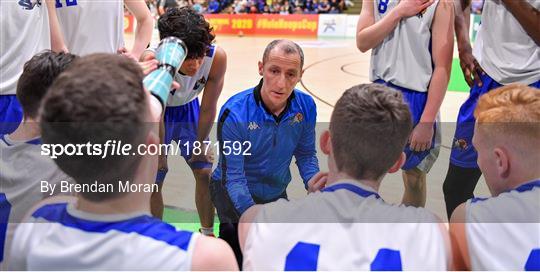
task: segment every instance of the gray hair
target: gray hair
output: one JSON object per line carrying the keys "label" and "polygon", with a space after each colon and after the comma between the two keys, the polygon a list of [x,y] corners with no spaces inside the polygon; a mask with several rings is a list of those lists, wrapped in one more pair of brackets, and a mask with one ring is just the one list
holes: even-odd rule
{"label": "gray hair", "polygon": [[300,58],[300,68],[303,69],[304,59],[304,55],[303,51],[300,46],[292,41],[283,39],[277,39],[279,40],[274,40],[268,44],[266,48],[265,49],[263,56],[263,63],[267,61],[268,58],[270,53],[273,49],[277,47],[281,50],[287,55],[292,54],[298,54]]}

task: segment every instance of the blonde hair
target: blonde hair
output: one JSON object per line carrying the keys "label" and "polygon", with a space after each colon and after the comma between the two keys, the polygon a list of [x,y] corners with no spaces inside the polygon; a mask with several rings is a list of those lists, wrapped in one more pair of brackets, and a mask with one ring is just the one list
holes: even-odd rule
{"label": "blonde hair", "polygon": [[477,120],[477,124],[483,128],[489,127],[489,134],[505,137],[514,136],[518,137],[529,142],[537,140],[540,136],[540,90],[520,84],[511,84],[492,91],[481,96],[474,114]]}

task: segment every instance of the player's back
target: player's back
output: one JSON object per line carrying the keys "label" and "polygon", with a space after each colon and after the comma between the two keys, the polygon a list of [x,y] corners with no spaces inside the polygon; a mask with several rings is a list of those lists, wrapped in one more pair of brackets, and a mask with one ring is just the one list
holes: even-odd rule
{"label": "player's back", "polygon": [[29,223],[22,224],[17,230],[9,268],[13,270],[190,270],[194,247],[199,234],[179,230],[145,213],[114,215],[102,215],[87,213],[76,209],[75,204],[61,203],[43,205],[33,213]]}
{"label": "player's back", "polygon": [[485,199],[474,199],[467,201],[465,208],[466,234],[472,270],[539,270],[540,253],[540,180],[536,180],[493,198]]}
{"label": "player's back", "polygon": [[122,0],[115,0],[94,2],[96,1],[56,0],[56,10],[61,29],[65,40],[66,45],[70,52],[81,56],[93,53],[116,53],[117,49],[124,46],[124,15],[124,8]]}
{"label": "player's back", "polygon": [[305,199],[290,202],[283,200],[263,206],[250,228],[244,247],[244,269],[253,270],[363,270],[446,270],[448,266],[448,254],[443,233],[436,217],[425,209],[392,205],[384,202],[377,194],[366,187],[354,182],[334,184],[321,192],[308,195]]}
{"label": "player's back", "polygon": [[7,135],[0,135],[0,265],[5,266],[5,261],[9,255],[9,251],[16,223],[20,223],[26,213],[36,204],[44,198],[59,191],[58,185],[54,190],[43,190],[41,186],[41,181],[45,181],[50,185],[58,184],[62,181],[68,181],[71,179],[57,167],[53,160],[46,156],[42,156],[40,152],[40,139],[38,138],[23,142],[19,141],[14,141]]}

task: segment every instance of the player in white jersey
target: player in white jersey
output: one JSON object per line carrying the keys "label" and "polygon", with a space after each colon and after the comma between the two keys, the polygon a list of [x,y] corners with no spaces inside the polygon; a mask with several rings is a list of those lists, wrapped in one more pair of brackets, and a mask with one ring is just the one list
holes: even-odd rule
{"label": "player in white jersey", "polygon": [[139,151],[123,156],[116,152],[102,151],[107,154],[95,155],[97,144],[102,146],[109,141],[136,146],[148,146],[160,143],[156,123],[160,115],[150,110],[152,96],[142,88],[143,75],[136,62],[116,54],[93,54],[79,59],[56,79],[43,101],[40,123],[42,132],[43,144],[61,144],[66,147],[70,144],[91,143],[92,149],[82,149],[81,154],[60,153],[55,161],[59,167],[75,181],[79,187],[71,187],[70,192],[78,192],[72,200],[54,199],[37,206],[27,221],[18,227],[14,239],[9,268],[13,270],[236,270],[237,266],[232,251],[224,241],[176,229],[150,215],[150,197],[155,188],[154,180],[157,168],[158,158]]}
{"label": "player in white jersey", "polygon": [[318,192],[312,192],[304,199],[288,201],[283,199],[269,204],[253,206],[243,214],[239,226],[239,238],[244,258],[243,269],[248,270],[445,270],[450,268],[450,249],[446,229],[433,214],[425,209],[386,203],[378,194],[380,183],[386,172],[397,172],[406,159],[403,150],[412,129],[411,114],[400,93],[380,84],[364,84],[353,87],[346,91],[336,104],[331,118],[329,131],[325,131],[320,138],[320,148],[328,157],[329,174],[316,174],[314,188],[325,188]]}
{"label": "player in white jersey", "polygon": [[0,36],[0,134],[7,134],[13,132],[21,121],[23,113],[15,95],[17,82],[22,72],[24,63],[30,59],[33,55],[45,49],[52,49],[56,51],[64,50],[53,1],[20,0],[2,0],[0,3],[0,23],[1,27]]}
{"label": "player in white jersey", "polygon": [[407,159],[402,169],[405,188],[402,202],[407,205],[424,206],[426,201],[426,176],[437,158],[440,147],[440,124],[435,123],[445,94],[450,76],[453,48],[453,33],[454,9],[452,1],[412,0],[364,0],[357,28],[357,46],[363,53],[371,48],[370,80],[389,86],[401,91],[410,107],[413,118],[413,130],[405,150]]}
{"label": "player in white jersey", "polygon": [[7,258],[13,235],[16,226],[23,218],[30,208],[44,198],[54,194],[59,191],[43,190],[40,185],[42,180],[51,181],[51,184],[57,184],[62,180],[70,182],[70,178],[61,171],[49,157],[41,156],[39,125],[37,122],[38,112],[42,98],[53,81],[75,58],[73,54],[57,53],[46,51],[32,57],[24,66],[24,70],[17,85],[17,98],[21,105],[24,112],[24,119],[14,132],[8,135],[0,135],[0,219],[0,267],[6,268]]}
{"label": "player in white jersey", "polygon": [[462,105],[458,115],[448,171],[443,186],[448,216],[450,217],[454,209],[461,203],[474,196],[473,193],[481,174],[476,161],[477,157],[476,150],[472,142],[475,120],[473,113],[479,97],[500,86],[515,83],[521,83],[540,89],[540,1],[534,0],[492,0],[485,1],[482,14],[482,26],[481,35],[477,37],[477,42],[483,44],[480,49],[481,59],[477,61],[478,54],[473,55],[468,39],[458,43],[460,54],[461,65],[468,83],[471,87],[470,95]]}
{"label": "player in white jersey", "polygon": [[151,39],[153,26],[153,19],[147,5],[144,0],[110,0],[97,2],[89,0],[56,0],[56,10],[67,49],[71,52],[82,56],[93,53],[114,53],[118,51],[125,53],[129,52],[124,47],[124,4],[135,19],[136,23],[134,44],[129,53],[134,59],[138,59],[140,55],[148,45]]}
{"label": "player in white jersey", "polygon": [[473,142],[478,153],[478,165],[484,175],[492,197],[487,199],[473,198],[457,207],[452,215],[450,227],[456,268],[460,270],[540,270],[540,170],[538,163],[540,156],[538,149],[540,145],[540,90],[523,85],[512,84],[492,91],[480,97],[474,114],[477,120],[474,133]]}
{"label": "player in white jersey", "polygon": [[[211,154],[194,154],[195,142],[202,143],[208,139],[217,111],[217,103],[223,87],[227,63],[225,50],[212,44],[215,37],[209,24],[202,15],[189,7],[168,9],[160,18],[158,22],[159,35],[161,39],[170,36],[178,37],[186,44],[188,53],[186,59],[175,76],[175,80],[181,85],[180,89],[173,90],[168,102],[164,115],[164,143],[169,144],[174,140],[178,145],[182,155],[192,170],[196,181],[196,195],[195,200],[201,223],[201,232],[208,235],[213,235],[214,209],[209,193],[209,186],[212,163]],[[154,215],[161,217],[163,209],[163,202],[160,189],[159,193],[154,194],[152,201]],[[167,172],[167,164],[166,157],[162,157],[156,181],[161,188]],[[154,57],[152,52],[146,50],[143,59]],[[202,92],[202,99],[200,105],[198,97]],[[201,143],[201,150],[206,150],[205,145]]]}

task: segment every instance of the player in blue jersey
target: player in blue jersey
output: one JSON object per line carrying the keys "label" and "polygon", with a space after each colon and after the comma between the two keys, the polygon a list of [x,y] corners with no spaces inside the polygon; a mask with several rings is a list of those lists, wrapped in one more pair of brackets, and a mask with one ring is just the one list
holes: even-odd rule
{"label": "player in blue jersey", "polygon": [[[238,269],[232,251],[226,243],[218,239],[180,230],[151,216],[150,211],[150,196],[154,189],[158,158],[141,152],[134,148],[126,155],[113,154],[95,155],[96,149],[91,152],[83,150],[81,155],[60,154],[55,160],[60,169],[72,177],[81,188],[74,199],[53,199],[36,207],[25,223],[20,225],[15,235],[9,269],[14,270],[233,270]],[[111,140],[136,147],[159,144],[157,122],[161,114],[150,109],[154,98],[142,86],[143,73],[136,62],[118,55],[106,54],[84,56],[58,77],[43,100],[40,122],[44,144],[83,144],[102,145]]]}
{"label": "player in blue jersey", "polygon": [[263,77],[257,86],[236,94],[227,101],[221,109],[218,121],[217,136],[221,150],[218,165],[213,174],[210,188],[213,202],[217,209],[220,220],[220,237],[228,241],[235,251],[239,263],[241,263],[241,255],[237,235],[237,225],[240,215],[255,203],[266,203],[287,197],[286,189],[291,179],[290,164],[294,156],[306,188],[314,184],[308,182],[319,172],[315,143],[316,105],[310,96],[294,88],[301,78],[304,59],[302,49],[296,44],[287,40],[275,40],[266,47],[263,58],[259,63],[259,74]]}

